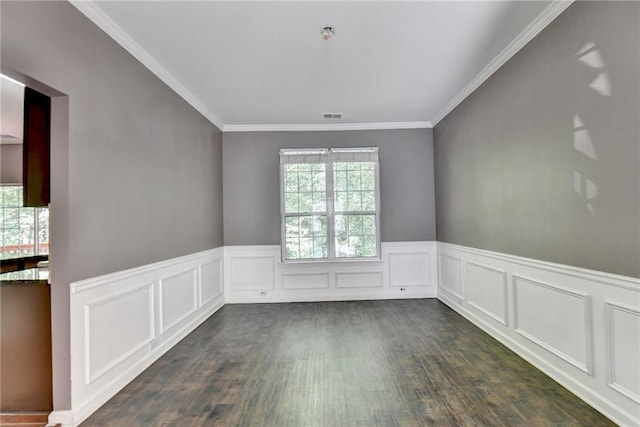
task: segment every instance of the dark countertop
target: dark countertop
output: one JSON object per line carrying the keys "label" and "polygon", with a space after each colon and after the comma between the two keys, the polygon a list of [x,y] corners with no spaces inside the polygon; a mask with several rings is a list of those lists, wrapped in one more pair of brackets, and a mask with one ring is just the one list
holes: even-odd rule
{"label": "dark countertop", "polygon": [[7,258],[0,260],[0,273],[10,272],[15,271],[29,269],[36,267],[38,263],[43,261],[47,261],[49,257],[47,253],[44,255],[36,255],[23,257]]}
{"label": "dark countertop", "polygon": [[0,283],[4,284],[19,284],[23,285],[28,284],[47,284],[49,280],[49,270],[46,268],[33,268],[25,270],[10,272],[0,274]]}

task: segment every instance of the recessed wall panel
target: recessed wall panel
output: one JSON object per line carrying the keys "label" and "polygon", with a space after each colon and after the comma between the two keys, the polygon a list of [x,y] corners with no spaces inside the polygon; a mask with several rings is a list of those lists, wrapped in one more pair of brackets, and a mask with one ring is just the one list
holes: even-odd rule
{"label": "recessed wall panel", "polygon": [[218,296],[222,293],[222,259],[203,265],[201,268],[201,301],[202,305],[206,304]]}
{"label": "recessed wall panel", "polygon": [[270,290],[274,289],[275,279],[274,273],[275,269],[275,259],[270,256],[233,256],[230,261],[231,271],[231,291],[238,291],[265,290]]}
{"label": "recessed wall panel", "polygon": [[[86,367],[85,383],[89,384],[151,341],[153,337],[153,295],[152,284],[148,284],[130,291],[85,305]],[[120,328],[113,328],[115,318],[119,324],[124,326]]]}
{"label": "recessed wall panel", "polygon": [[640,311],[611,303],[607,303],[608,318],[610,381],[610,386],[640,404]]}
{"label": "recessed wall panel", "polygon": [[329,288],[329,273],[302,273],[300,274],[284,274],[281,276],[282,280],[282,289],[324,289]]}
{"label": "recessed wall panel", "polygon": [[507,326],[507,276],[506,272],[483,265],[471,262],[467,262],[467,301],[470,306],[501,323]]}
{"label": "recessed wall panel", "polygon": [[389,261],[389,286],[426,286],[430,285],[431,265],[431,261],[430,254],[426,252],[418,253],[393,253],[388,255]]}
{"label": "recessed wall panel", "polygon": [[341,288],[358,288],[381,287],[383,283],[382,273],[378,272],[350,272],[348,273],[336,273],[336,287]]}
{"label": "recessed wall panel", "polygon": [[462,292],[462,260],[458,258],[443,254],[439,254],[439,265],[440,285],[443,289],[461,300],[463,299]]}
{"label": "recessed wall panel", "polygon": [[179,322],[197,309],[196,298],[195,275],[195,270],[190,270],[185,272],[162,279],[160,283],[161,297],[161,332],[164,332]]}
{"label": "recessed wall panel", "polygon": [[522,335],[580,369],[590,374],[591,347],[590,342],[590,325],[589,296],[558,287],[514,275],[514,311],[516,332]]}

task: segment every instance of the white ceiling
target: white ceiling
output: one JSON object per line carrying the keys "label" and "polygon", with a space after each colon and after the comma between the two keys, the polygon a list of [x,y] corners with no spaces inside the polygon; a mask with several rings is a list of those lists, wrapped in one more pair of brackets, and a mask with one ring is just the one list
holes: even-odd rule
{"label": "white ceiling", "polygon": [[[436,123],[563,10],[571,2],[531,1],[464,1],[397,2],[341,1],[326,2],[162,1],[73,1],[74,5],[128,50],[209,119],[225,131],[257,130],[430,127]],[[325,24],[336,28],[335,38],[323,41],[320,32]],[[344,114],[342,119],[323,120],[322,113],[339,112]]]}

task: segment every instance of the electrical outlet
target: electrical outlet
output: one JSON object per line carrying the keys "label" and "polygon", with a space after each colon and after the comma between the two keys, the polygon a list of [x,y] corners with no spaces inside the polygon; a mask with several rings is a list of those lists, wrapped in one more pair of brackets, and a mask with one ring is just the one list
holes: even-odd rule
{"label": "electrical outlet", "polygon": [[403,292],[407,290],[407,288],[405,287],[400,287],[400,291]]}

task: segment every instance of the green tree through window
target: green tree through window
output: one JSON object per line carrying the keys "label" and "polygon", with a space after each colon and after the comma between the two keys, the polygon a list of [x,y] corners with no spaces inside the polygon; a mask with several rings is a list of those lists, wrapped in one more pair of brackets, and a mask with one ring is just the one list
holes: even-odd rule
{"label": "green tree through window", "polygon": [[31,208],[23,207],[23,186],[11,185],[1,185],[0,190],[0,259],[4,259],[34,255],[45,254],[49,253],[49,208]]}

